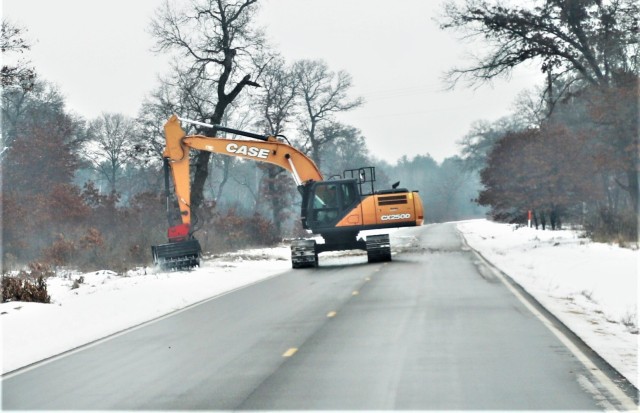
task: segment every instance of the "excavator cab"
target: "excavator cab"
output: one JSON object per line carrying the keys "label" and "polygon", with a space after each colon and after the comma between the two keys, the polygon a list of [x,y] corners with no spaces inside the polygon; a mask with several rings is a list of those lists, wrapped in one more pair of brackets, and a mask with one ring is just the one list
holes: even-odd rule
{"label": "excavator cab", "polygon": [[339,221],[359,204],[360,200],[360,196],[357,181],[353,179],[319,182],[314,182],[306,186],[307,196],[303,196],[303,200],[302,213],[305,218],[306,228],[314,230],[314,232],[322,232],[323,229],[334,229]]}
{"label": "excavator cab", "polygon": [[389,234],[361,234],[361,231],[422,225],[424,212],[421,199],[417,191],[409,191],[403,188],[398,188],[399,183],[393,184],[392,188],[378,191],[374,187],[375,177],[375,167],[370,167],[345,170],[341,179],[322,181],[308,181],[298,187],[302,195],[301,213],[303,228],[321,236],[323,240],[311,239],[293,240],[291,246],[293,268],[312,267],[318,265],[318,254],[326,251],[349,250],[357,249],[366,251],[368,262],[391,261],[391,252]]}
{"label": "excavator cab", "polygon": [[321,233],[334,232],[338,223],[342,221],[346,216],[361,204],[362,197],[375,192],[374,184],[375,180],[375,167],[364,167],[360,168],[345,170],[341,179],[317,182],[311,181],[299,187],[302,196],[301,213],[303,228],[310,229],[315,233]]}
{"label": "excavator cab", "polygon": [[344,171],[343,179],[315,182],[307,182],[299,187],[302,195],[301,215],[303,227],[322,237],[324,242],[319,243],[312,239],[293,240],[291,246],[293,268],[318,266],[318,254],[325,251],[348,250],[358,249],[367,251],[368,262],[387,261],[391,260],[389,234],[371,235],[359,238],[359,232],[364,229],[373,229],[381,226],[373,221],[376,213],[371,210],[375,201],[375,170],[372,166]]}

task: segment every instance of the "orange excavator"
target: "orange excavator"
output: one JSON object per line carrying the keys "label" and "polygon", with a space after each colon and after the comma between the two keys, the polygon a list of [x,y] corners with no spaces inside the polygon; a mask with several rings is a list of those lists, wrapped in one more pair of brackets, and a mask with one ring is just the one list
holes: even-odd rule
{"label": "orange excavator", "polygon": [[[391,248],[388,234],[369,235],[359,239],[359,231],[422,225],[424,218],[422,201],[417,191],[398,188],[396,183],[392,189],[374,190],[375,167],[368,167],[346,170],[339,179],[325,180],[313,161],[303,153],[289,144],[283,136],[267,136],[179,118],[174,114],[164,125],[166,144],[163,154],[165,171],[165,182],[168,210],[171,196],[169,177],[171,175],[180,213],[181,223],[170,227],[168,231],[169,243],[151,247],[154,263],[165,269],[179,269],[199,266],[202,248],[193,235],[190,201],[190,174],[189,153],[191,149],[238,157],[278,165],[290,172],[302,196],[301,217],[303,228],[322,237],[324,243],[311,239],[295,239],[291,245],[291,260],[293,268],[318,267],[318,254],[325,251],[361,249],[367,251],[368,262],[391,261]],[[181,121],[211,128],[218,132],[225,132],[246,137],[251,139],[233,139],[195,135],[187,136],[181,125]]]}

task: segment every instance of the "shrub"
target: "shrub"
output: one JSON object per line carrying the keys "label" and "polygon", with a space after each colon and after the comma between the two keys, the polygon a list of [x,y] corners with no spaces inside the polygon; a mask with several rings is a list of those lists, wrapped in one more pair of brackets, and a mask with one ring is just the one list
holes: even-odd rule
{"label": "shrub", "polygon": [[39,263],[30,263],[28,272],[23,270],[15,276],[10,276],[3,273],[2,280],[2,302],[15,301],[33,302],[50,303],[50,297],[47,291],[46,279],[54,274],[48,265]]}
{"label": "shrub", "polygon": [[81,275],[78,279],[74,280],[72,285],[71,287],[72,291],[74,289],[78,289],[80,285],[84,283],[84,277],[82,276]]}
{"label": "shrub", "polygon": [[248,219],[247,228],[248,235],[253,241],[254,245],[263,246],[271,246],[276,244],[281,241],[272,222],[256,212],[252,217]]}
{"label": "shrub", "polygon": [[[256,213],[248,217],[240,215],[235,208],[231,208],[224,213],[219,213],[213,216],[213,230],[203,234],[204,248],[213,247],[215,252],[222,252],[237,249],[260,246],[271,246],[280,241],[273,223],[261,215]],[[213,238],[210,245],[209,238]]]}
{"label": "shrub", "polygon": [[638,226],[637,215],[632,212],[620,213],[613,212],[605,208],[601,208],[597,213],[594,213],[587,217],[584,227],[588,236],[597,242],[611,242],[616,243],[623,247],[629,244],[634,244],[638,243]]}
{"label": "shrub", "polygon": [[92,227],[88,229],[84,237],[80,238],[80,248],[90,250],[95,250],[103,246],[104,242],[102,235],[98,229]]}
{"label": "shrub", "polygon": [[66,240],[63,234],[59,234],[57,238],[52,245],[43,250],[43,255],[46,260],[54,265],[60,266],[65,265],[70,262],[76,251],[76,246],[74,242],[69,240]]}

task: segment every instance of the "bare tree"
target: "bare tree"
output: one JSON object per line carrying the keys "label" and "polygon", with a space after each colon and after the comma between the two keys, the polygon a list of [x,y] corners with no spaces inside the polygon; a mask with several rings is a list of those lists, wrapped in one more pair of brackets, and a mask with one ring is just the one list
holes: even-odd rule
{"label": "bare tree", "polygon": [[2,89],[2,131],[0,149],[0,160],[2,160],[17,132],[17,122],[24,108],[28,93],[32,90],[35,80],[35,71],[23,60],[18,59],[11,64],[7,64],[7,60],[30,49],[30,43],[24,39],[25,29],[16,26],[3,18],[0,29],[0,51],[2,55],[2,66],[0,70],[0,85]]}
{"label": "bare tree", "polygon": [[[262,88],[259,92],[256,101],[258,110],[260,114],[258,124],[265,133],[273,136],[283,134],[286,126],[292,119],[294,115],[298,81],[292,69],[286,66],[284,59],[275,57],[266,67],[261,79]],[[277,237],[281,237],[283,230],[282,224],[289,215],[289,206],[294,195],[293,183],[282,168],[267,164],[260,164],[259,167],[262,171],[260,195],[269,206]]]}
{"label": "bare tree", "polygon": [[490,45],[489,52],[482,56],[477,56],[473,66],[453,69],[448,78],[454,82],[463,77],[470,78],[473,82],[490,80],[501,75],[508,75],[515,66],[535,59],[539,61],[543,72],[554,73],[554,78],[568,73],[584,82],[594,85],[608,85],[616,72],[638,72],[638,24],[637,17],[640,13],[638,3],[634,0],[551,0],[537,1],[527,6],[506,6],[500,2],[491,3],[481,0],[466,0],[462,5],[449,1],[445,7],[445,16],[441,24],[441,28],[459,30],[471,38],[481,37]]}
{"label": "bare tree", "polygon": [[321,161],[321,148],[338,135],[326,135],[322,133],[322,126],[332,123],[335,113],[351,110],[359,106],[363,103],[362,97],[350,100],[347,94],[352,85],[351,75],[344,71],[335,72],[330,71],[326,63],[320,60],[302,60],[295,63],[295,71],[298,82],[299,91],[304,109],[299,117],[304,137],[312,158],[320,168]]}
{"label": "bare tree", "polygon": [[137,149],[139,159],[143,164],[154,163],[161,165],[161,158],[164,148],[164,131],[163,126],[166,121],[173,113],[177,113],[187,116],[189,115],[182,104],[179,88],[174,87],[167,82],[162,81],[158,87],[143,102],[136,119],[137,127],[137,132],[140,137],[139,147]]}
{"label": "bare tree", "polygon": [[19,136],[25,137],[24,129],[33,130],[36,124],[43,124],[50,121],[60,119],[62,115],[73,123],[72,133],[66,136],[65,142],[71,145],[73,151],[78,151],[85,138],[85,129],[83,120],[65,113],[65,101],[63,95],[56,86],[40,79],[34,81],[33,85],[27,90],[18,85],[9,86],[2,89],[2,109],[1,114],[2,118],[0,140],[0,161],[4,158],[9,147],[13,145]]}
{"label": "bare tree", "polygon": [[91,138],[86,147],[86,154],[92,164],[94,169],[104,177],[109,183],[111,188],[111,192],[116,192],[116,187],[117,180],[130,155],[131,151],[136,144],[133,140],[134,132],[134,122],[121,114],[105,114],[91,122],[89,126],[89,135]]}
{"label": "bare tree", "polygon": [[261,83],[262,87],[258,93],[256,98],[256,102],[261,115],[258,121],[258,126],[262,128],[265,133],[275,136],[284,132],[287,123],[291,121],[295,110],[295,100],[298,89],[298,80],[292,68],[287,67],[283,58],[278,57],[271,60],[266,66],[261,78]]}
{"label": "bare tree", "polygon": [[[3,56],[3,60],[6,61],[7,54],[21,54],[30,49],[31,45],[24,37],[25,29],[17,26],[8,21],[3,19],[0,28],[0,50]],[[10,86],[19,85],[27,91],[31,88],[35,79],[35,72],[25,60],[18,60],[12,64],[3,64],[0,73],[1,84],[3,88]]]}
{"label": "bare tree", "polygon": [[[151,24],[151,31],[156,40],[157,51],[174,52],[177,63],[174,71],[178,73],[185,100],[191,110],[200,120],[214,124],[220,123],[227,108],[246,86],[259,86],[254,80],[257,76],[255,66],[252,59],[263,49],[264,39],[262,32],[253,26],[257,0],[193,0],[187,9],[176,10],[167,2],[157,12]],[[191,205],[195,210],[202,205],[205,182],[208,176],[209,152],[199,152],[196,157],[191,199]],[[200,133],[211,134],[212,130],[204,129]]]}
{"label": "bare tree", "polygon": [[485,168],[488,155],[498,140],[507,134],[525,129],[527,125],[512,115],[500,119],[494,122],[482,121],[477,121],[472,124],[470,130],[462,139],[457,142],[460,147],[462,168],[468,172],[478,172]]}
{"label": "bare tree", "polygon": [[325,145],[321,150],[321,156],[326,165],[327,172],[332,175],[337,175],[342,174],[344,170],[367,166],[375,164],[370,158],[369,149],[367,148],[366,139],[357,128],[337,122],[333,122],[322,127],[322,135],[329,138],[331,145]]}

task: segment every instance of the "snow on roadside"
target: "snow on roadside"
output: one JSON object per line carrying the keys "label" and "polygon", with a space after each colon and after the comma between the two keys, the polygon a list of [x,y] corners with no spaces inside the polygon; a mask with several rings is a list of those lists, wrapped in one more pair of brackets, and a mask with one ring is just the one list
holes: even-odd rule
{"label": "snow on roadside", "polygon": [[[150,269],[130,273],[124,277],[107,270],[73,275],[67,278],[62,276],[52,277],[47,280],[48,291],[52,300],[51,304],[12,302],[0,304],[0,330],[2,337],[2,374],[74,348],[185,307],[189,305],[280,273],[290,269],[290,253],[288,247],[273,248],[240,251],[203,261],[203,267],[187,272],[156,272]],[[72,289],[73,283],[82,276],[84,281],[76,289]]]}
{"label": "snow on roadside", "polygon": [[545,231],[482,220],[463,221],[457,224],[469,245],[518,283],[638,388],[638,284],[639,252],[606,244],[590,242],[574,230]]}

